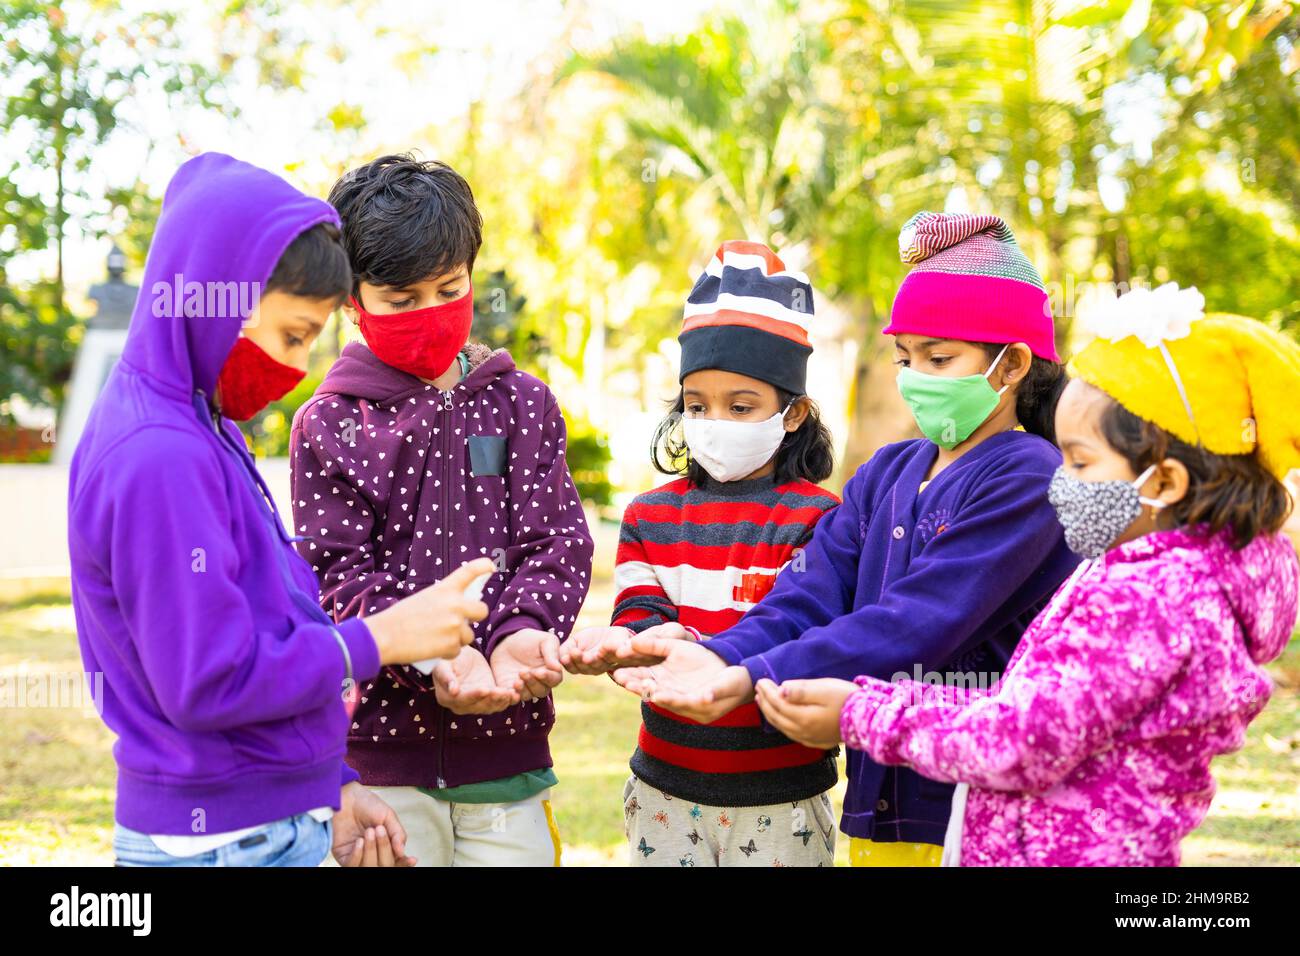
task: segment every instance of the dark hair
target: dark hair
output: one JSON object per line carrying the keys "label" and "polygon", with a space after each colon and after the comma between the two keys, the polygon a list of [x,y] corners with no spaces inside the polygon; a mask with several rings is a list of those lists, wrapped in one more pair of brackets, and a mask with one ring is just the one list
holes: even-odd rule
{"label": "dark hair", "polygon": [[[1063,365],[1033,354],[1027,374],[1019,382],[1016,391],[1016,416],[1025,431],[1038,435],[1055,444],[1055,412],[1058,401],[1069,379]],[[1007,343],[989,343],[979,342],[990,361],[996,358]]]}
{"label": "dark hair", "polygon": [[[831,434],[822,421],[817,404],[808,398],[808,413],[799,428],[785,435],[776,453],[774,473],[775,482],[778,486],[798,479],[819,483],[831,475],[835,463]],[[669,403],[669,412],[656,429],[651,448],[652,463],[659,472],[669,475],[683,475],[695,486],[705,490],[715,481],[702,466],[691,458],[684,437],[673,438],[684,411],[684,390],[679,390],[678,396]],[[774,386],[780,405],[784,408],[793,400],[805,397]]]}
{"label": "dark hair", "polygon": [[1291,506],[1290,497],[1284,485],[1262,465],[1254,453],[1242,455],[1220,455],[1186,443],[1152,423],[1138,417],[1106,395],[1107,404],[1101,414],[1100,431],[1109,445],[1124,456],[1136,474],[1168,457],[1181,461],[1189,473],[1189,487],[1184,498],[1164,509],[1181,526],[1205,526],[1206,534],[1214,534],[1225,528],[1231,528],[1236,549],[1244,547],[1259,534],[1278,532],[1287,519]]}
{"label": "dark hair", "polygon": [[328,200],[338,211],[343,223],[343,237],[354,275],[354,294],[362,282],[401,288],[454,270],[463,264],[471,271],[482,241],[482,219],[468,182],[444,162],[416,160],[411,154],[387,155],[346,173],[332,188]]}
{"label": "dark hair", "polygon": [[336,307],[345,300],[352,286],[352,274],[347,255],[343,247],[339,230],[330,223],[321,223],[302,232],[290,243],[276,264],[266,284],[265,292],[277,291],[313,299],[332,299]]}

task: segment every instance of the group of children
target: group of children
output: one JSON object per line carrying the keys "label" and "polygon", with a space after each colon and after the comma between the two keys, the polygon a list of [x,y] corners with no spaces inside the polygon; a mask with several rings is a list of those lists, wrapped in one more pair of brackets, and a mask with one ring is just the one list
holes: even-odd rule
{"label": "group of children", "polygon": [[[924,437],[883,447],[836,494],[819,486],[833,471],[832,441],[806,388],[814,294],[808,279],[759,242],[724,241],[685,300],[678,393],[653,441],[652,463],[673,480],[633,499],[620,527],[611,625],[573,630],[590,584],[593,544],[565,459],[565,421],[547,385],[470,339],[481,222],[469,184],[446,165],[389,155],[346,174],[323,203],[230,156],[207,153],[185,164],[169,186],[142,284],[251,282],[262,290],[253,314],[226,314],[200,303],[164,320],[140,296],[123,359],[108,381],[73,461],[69,502],[74,604],[86,670],[104,672],[104,720],[119,736],[115,858],[131,865],[552,865],[560,862],[548,736],[556,718],[552,692],[565,674],[604,674],[642,698],[642,724],[622,798],[630,861],[645,866],[831,866],[838,830],[830,802],[840,744],[848,746],[843,829],[854,865],[1168,865],[1209,808],[1212,757],[1237,748],[1271,688],[1262,666],[1280,654],[1296,620],[1300,566],[1281,528],[1292,505],[1280,478],[1300,463],[1300,426],[1288,412],[1300,380],[1300,346],[1252,320],[1203,314],[1195,290],[1136,291],[1117,299],[1103,335],[1062,366],[1044,283],[997,216],[918,214],[899,235],[908,272],[890,312],[902,396]],[[292,423],[290,535],[234,426],[301,381],[311,343],[338,306],[360,329]]]}

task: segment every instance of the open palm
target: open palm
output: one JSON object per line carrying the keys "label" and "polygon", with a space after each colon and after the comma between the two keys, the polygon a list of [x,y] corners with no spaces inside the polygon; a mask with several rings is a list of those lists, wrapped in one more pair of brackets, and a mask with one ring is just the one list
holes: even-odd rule
{"label": "open palm", "polygon": [[643,634],[635,636],[630,643],[632,653],[664,658],[659,663],[636,667],[623,667],[610,673],[613,680],[625,689],[642,696],[661,689],[682,694],[692,694],[706,689],[728,666],[719,656],[708,650],[706,645],[690,641],[656,638]]}
{"label": "open palm", "polygon": [[559,638],[553,633],[525,627],[505,637],[492,652],[490,663],[496,682],[503,687],[511,688],[528,699],[539,699],[549,694],[552,688],[561,682],[564,672],[559,656],[560,646]]}
{"label": "open palm", "polygon": [[472,714],[495,713],[519,701],[518,695],[510,688],[499,686],[485,657],[477,649],[467,646],[452,661],[440,661],[433,671],[436,697],[439,704],[457,714]]}

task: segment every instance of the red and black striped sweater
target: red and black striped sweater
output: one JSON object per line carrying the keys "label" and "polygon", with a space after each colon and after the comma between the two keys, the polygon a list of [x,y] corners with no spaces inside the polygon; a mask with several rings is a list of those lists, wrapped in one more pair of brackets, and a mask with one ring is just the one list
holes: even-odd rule
{"label": "red and black striped sweater", "polygon": [[[612,623],[638,631],[672,620],[713,637],[733,625],[771,589],[778,573],[790,563],[789,574],[800,571],[800,553],[821,517],[840,502],[832,493],[802,479],[777,486],[773,477],[711,484],[707,491],[682,478],[636,497],[627,507],[620,532],[615,578],[618,593]],[[831,789],[836,780],[835,751],[814,750],[795,743],[764,723],[755,703],[745,704],[711,724],[701,724],[646,702],[642,704],[643,723],[631,767],[636,776],[671,796],[713,806],[759,806],[802,800]]]}

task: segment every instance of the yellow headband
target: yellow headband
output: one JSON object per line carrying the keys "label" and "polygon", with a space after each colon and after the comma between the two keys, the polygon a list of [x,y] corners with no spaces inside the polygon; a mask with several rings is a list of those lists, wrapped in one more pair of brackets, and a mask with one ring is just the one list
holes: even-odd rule
{"label": "yellow headband", "polygon": [[1099,323],[1099,335],[1074,357],[1069,365],[1071,373],[1101,389],[1134,414],[1153,423],[1190,444],[1200,444],[1212,453],[1230,455],[1259,454],[1262,465],[1279,478],[1300,465],[1300,344],[1253,319],[1217,313],[1200,319],[1195,289],[1179,290],[1173,285],[1156,290],[1135,290],[1116,301],[1124,303]]}

